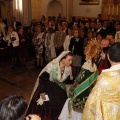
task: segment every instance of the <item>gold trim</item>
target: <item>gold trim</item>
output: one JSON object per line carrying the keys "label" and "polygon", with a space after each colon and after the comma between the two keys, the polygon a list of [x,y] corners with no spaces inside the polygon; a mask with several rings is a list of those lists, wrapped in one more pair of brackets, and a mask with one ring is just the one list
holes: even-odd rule
{"label": "gold trim", "polygon": [[92,59],[96,60],[100,54],[101,50],[100,43],[100,41],[96,40],[96,38],[95,38],[91,40],[90,40],[85,49],[84,54],[85,54],[87,59],[91,60]]}
{"label": "gold trim", "polygon": [[83,110],[81,109],[79,109],[73,106],[73,110],[77,112],[81,112],[82,114]]}
{"label": "gold trim", "polygon": [[[92,82],[89,86],[84,89],[72,99],[73,101],[76,97],[77,96],[80,94],[92,85],[96,80]],[[93,74],[83,82],[78,86],[74,91],[80,86],[82,86],[80,85],[85,83],[84,82],[85,82],[92,76],[93,76]],[[97,78],[96,77],[96,79],[97,79]]]}

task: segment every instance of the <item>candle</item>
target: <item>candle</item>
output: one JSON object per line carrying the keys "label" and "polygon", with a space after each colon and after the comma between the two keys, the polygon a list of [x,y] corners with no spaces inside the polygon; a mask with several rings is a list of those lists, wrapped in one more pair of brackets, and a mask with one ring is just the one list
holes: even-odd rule
{"label": "candle", "polygon": [[116,15],[118,15],[118,4],[117,7]]}
{"label": "candle", "polygon": [[114,15],[114,4],[113,7],[112,15]]}

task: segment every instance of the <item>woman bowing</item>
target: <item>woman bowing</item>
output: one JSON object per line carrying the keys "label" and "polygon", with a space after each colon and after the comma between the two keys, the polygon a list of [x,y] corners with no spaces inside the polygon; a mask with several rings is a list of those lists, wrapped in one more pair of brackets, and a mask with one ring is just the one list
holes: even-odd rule
{"label": "woman bowing", "polygon": [[72,75],[71,66],[73,58],[73,56],[71,52],[69,51],[63,51],[60,55],[46,66],[40,73],[36,82],[35,87],[33,91],[28,109],[27,114],[36,114],[40,116],[42,120],[58,120],[58,117],[67,98],[67,95],[65,86],[64,81],[67,79],[72,79]]}

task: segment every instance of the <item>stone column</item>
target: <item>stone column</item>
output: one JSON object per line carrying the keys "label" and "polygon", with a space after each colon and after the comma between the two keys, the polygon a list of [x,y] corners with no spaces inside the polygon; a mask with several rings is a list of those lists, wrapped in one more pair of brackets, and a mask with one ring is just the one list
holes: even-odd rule
{"label": "stone column", "polygon": [[5,2],[6,9],[5,13],[6,11],[6,17],[8,26],[10,23],[11,25],[11,19],[13,15],[13,1],[12,0],[8,0],[6,1]]}
{"label": "stone column", "polygon": [[68,16],[68,21],[71,21],[71,19],[73,15],[73,0],[68,0],[68,12],[67,10]]}
{"label": "stone column", "polygon": [[31,0],[31,4],[32,8],[31,6],[32,12],[32,19],[34,19],[38,21],[40,20],[41,14],[41,0]]}
{"label": "stone column", "polygon": [[13,16],[16,17],[17,21],[20,21],[23,25],[23,1],[25,0],[13,0]]}
{"label": "stone column", "polygon": [[17,20],[21,22],[23,26],[29,26],[31,22],[32,17],[31,8],[32,10],[31,4],[31,0],[13,0],[13,16],[15,16]]}
{"label": "stone column", "polygon": [[31,4],[31,0],[23,0],[23,25],[25,26],[29,26],[31,22],[32,18],[32,14],[31,9],[32,9]]}

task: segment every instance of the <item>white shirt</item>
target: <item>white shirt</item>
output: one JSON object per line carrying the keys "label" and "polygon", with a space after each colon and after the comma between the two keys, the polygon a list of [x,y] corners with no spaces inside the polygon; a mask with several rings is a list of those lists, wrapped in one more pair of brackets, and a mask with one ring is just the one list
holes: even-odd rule
{"label": "white shirt", "polygon": [[67,35],[64,42],[63,47],[64,45],[64,50],[67,51],[69,50],[70,41],[73,36],[71,36]]}
{"label": "white shirt", "polygon": [[99,31],[103,28],[102,27],[98,29],[97,32],[101,32]]}
{"label": "white shirt", "polygon": [[[7,35],[6,37],[6,41],[8,41],[8,46],[9,46],[11,42],[13,46],[14,47],[19,46],[19,38],[17,32],[14,31],[10,34],[12,35]],[[13,37],[17,38],[12,42],[11,39]]]}
{"label": "white shirt", "polygon": [[116,42],[120,42],[120,31],[117,31],[115,35],[115,40]]}

